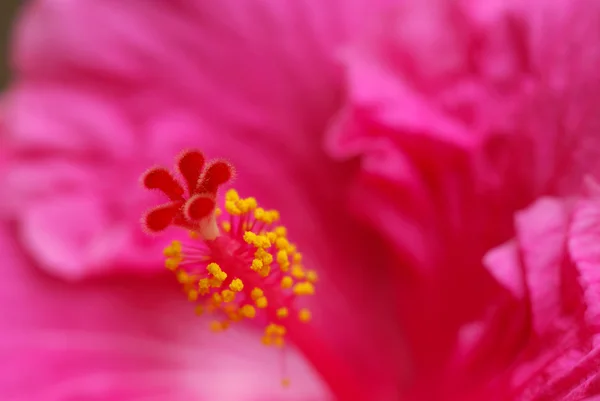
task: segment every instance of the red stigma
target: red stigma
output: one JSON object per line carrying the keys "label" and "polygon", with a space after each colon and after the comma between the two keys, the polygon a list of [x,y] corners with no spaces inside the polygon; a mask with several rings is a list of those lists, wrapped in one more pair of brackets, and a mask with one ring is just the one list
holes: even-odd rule
{"label": "red stigma", "polygon": [[155,167],[150,169],[143,175],[141,180],[145,189],[161,191],[171,201],[149,210],[142,218],[142,223],[147,230],[153,233],[161,231],[172,225],[180,226],[189,230],[198,230],[200,221],[208,216],[215,210],[216,194],[219,187],[229,181],[233,175],[233,168],[229,163],[220,160],[210,162],[208,167],[204,168],[205,162],[204,154],[196,150],[190,150],[182,153],[177,160],[176,171],[185,183],[186,191],[180,183],[174,173],[163,167]]}

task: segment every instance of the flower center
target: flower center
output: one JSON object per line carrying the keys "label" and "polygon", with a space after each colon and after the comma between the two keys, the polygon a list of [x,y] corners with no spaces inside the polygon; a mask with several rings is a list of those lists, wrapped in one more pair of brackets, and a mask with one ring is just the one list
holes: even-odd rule
{"label": "flower center", "polygon": [[[302,264],[302,255],[288,238],[286,227],[279,224],[279,211],[260,208],[255,198],[241,198],[233,188],[227,191],[222,209],[216,206],[217,189],[233,177],[233,168],[225,161],[212,161],[205,166],[204,156],[199,151],[187,151],[178,158],[176,171],[187,185],[187,192],[173,173],[162,167],[152,168],[142,176],[143,185],[149,189],[159,189],[170,201],[152,209],[143,217],[143,224],[149,232],[159,232],[173,224],[189,231],[191,239],[185,243],[174,241],[164,249],[166,267],[174,273],[189,301],[196,304],[196,315],[209,314],[214,316],[209,329],[216,332],[224,331],[232,325],[247,319],[259,321],[265,327],[261,342],[267,346],[284,347],[287,327],[298,322],[307,323],[311,317],[310,311],[302,305],[302,298],[314,294],[317,275],[314,270],[306,270]],[[289,383],[288,379],[283,379],[284,386]]]}

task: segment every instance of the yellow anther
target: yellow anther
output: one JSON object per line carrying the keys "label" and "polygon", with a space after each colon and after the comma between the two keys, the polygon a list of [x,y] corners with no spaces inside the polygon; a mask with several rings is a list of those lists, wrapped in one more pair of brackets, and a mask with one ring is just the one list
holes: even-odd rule
{"label": "yellow anther", "polygon": [[237,278],[233,280],[232,281],[229,286],[230,289],[235,292],[239,292],[243,290],[244,286],[242,280],[238,278]]}
{"label": "yellow anther", "polygon": [[305,276],[305,272],[301,265],[293,265],[292,268],[291,274],[294,278],[299,279],[303,279]]}
{"label": "yellow anther", "polygon": [[235,201],[239,200],[239,195],[236,190],[232,189],[230,189],[226,192],[225,197],[225,199],[228,201]]}
{"label": "yellow anther", "polygon": [[277,236],[280,237],[286,237],[287,235],[287,231],[286,227],[282,226],[277,226],[274,231]]}
{"label": "yellow anther", "polygon": [[179,283],[184,284],[185,284],[189,283],[190,279],[190,277],[186,272],[181,270],[177,272],[177,276],[176,276]]}
{"label": "yellow anther", "polygon": [[234,201],[226,201],[225,204],[225,210],[231,215],[237,216],[241,215],[241,211],[238,207],[236,202]]}
{"label": "yellow anther", "polygon": [[253,210],[257,208],[258,204],[257,205],[257,200],[253,197],[250,197],[246,198],[246,201],[250,210]]}
{"label": "yellow anther", "polygon": [[244,305],[241,309],[240,311],[242,316],[246,317],[247,318],[254,318],[256,315],[256,309],[251,305]]}
{"label": "yellow anther", "polygon": [[313,295],[314,293],[314,287],[312,283],[308,282],[302,282],[295,284],[293,288],[293,291],[295,295]]}
{"label": "yellow anther", "polygon": [[293,284],[293,280],[292,278],[288,276],[284,276],[281,281],[281,288],[286,289],[291,288]]}
{"label": "yellow anther", "polygon": [[240,210],[241,213],[247,213],[249,208],[248,207],[244,199],[241,199],[235,202],[236,207]]}
{"label": "yellow anther", "polygon": [[224,302],[233,302],[235,299],[235,294],[233,291],[229,290],[223,290],[221,293],[222,298]]}
{"label": "yellow anther", "polygon": [[300,310],[298,314],[299,320],[303,322],[307,322],[310,321],[312,316],[311,311],[306,308],[304,308]]}
{"label": "yellow anther", "polygon": [[217,279],[221,281],[223,281],[227,278],[227,274],[221,270],[220,266],[218,264],[214,263],[210,263],[207,267],[208,272],[212,275]]}
{"label": "yellow anther", "polygon": [[254,216],[256,220],[263,221],[265,214],[265,210],[262,208],[259,207],[254,210]]}
{"label": "yellow anther", "polygon": [[259,272],[258,272],[260,276],[264,278],[269,276],[268,275],[270,274],[271,268],[269,265],[264,265],[266,266],[263,266]]}
{"label": "yellow anther", "polygon": [[265,234],[270,242],[273,243],[277,240],[277,235],[273,232],[267,232]]}
{"label": "yellow anther", "polygon": [[205,295],[208,293],[210,286],[209,280],[205,278],[199,280],[198,285],[200,295]]}
{"label": "yellow anther", "polygon": [[218,305],[223,301],[223,300],[222,296],[218,293],[213,293],[212,298],[213,304]]}
{"label": "yellow anther", "polygon": [[222,210],[218,207],[216,207],[215,210],[214,214],[218,217],[219,216],[222,214]]}
{"label": "yellow anther", "polygon": [[263,249],[258,249],[255,253],[255,257],[261,260],[262,260],[263,264],[268,265],[272,263],[273,261],[273,255]]}
{"label": "yellow anther", "polygon": [[275,242],[276,248],[282,250],[287,250],[290,244],[289,243],[287,239],[283,237],[279,237]]}
{"label": "yellow anther", "polygon": [[218,278],[217,278],[214,277],[209,279],[209,283],[212,288],[219,288],[222,286],[223,282],[223,281]]}
{"label": "yellow anther", "polygon": [[187,292],[188,297],[188,300],[191,301],[195,301],[198,299],[199,293],[199,292],[193,289],[192,289]]}
{"label": "yellow anther", "polygon": [[277,325],[273,323],[271,323],[265,327],[265,335],[270,336],[272,336],[276,334],[277,330]]}
{"label": "yellow anther", "polygon": [[284,250],[280,250],[277,254],[277,261],[279,265],[281,270],[285,272],[288,271],[290,264],[288,257],[288,253]]}
{"label": "yellow anther", "polygon": [[268,236],[262,235],[258,236],[257,235],[258,244],[256,244],[257,247],[266,248],[267,248],[271,247],[271,243],[267,237]]}
{"label": "yellow anther", "polygon": [[286,334],[286,329],[284,326],[273,323],[270,323],[265,329],[265,335],[272,336],[282,336]]}
{"label": "yellow anther", "polygon": [[279,211],[275,210],[270,210],[272,221],[278,221],[280,219],[280,215]]}
{"label": "yellow anther", "polygon": [[173,256],[175,257],[170,257],[165,260],[165,267],[168,269],[173,271],[177,269],[178,268],[181,261],[182,260],[181,257]]}
{"label": "yellow anther", "polygon": [[204,312],[204,307],[201,305],[197,305],[195,308],[195,314],[199,316],[201,316]]}
{"label": "yellow anther", "polygon": [[286,318],[289,314],[289,312],[287,308],[286,307],[282,307],[277,309],[276,313],[279,318]]}
{"label": "yellow anther", "polygon": [[264,296],[264,293],[262,289],[258,288],[254,288],[251,292],[251,298],[254,300],[256,300]]}
{"label": "yellow anther", "polygon": [[264,297],[257,298],[255,302],[257,307],[263,309],[267,307],[268,306],[268,302],[266,297],[262,296]]}
{"label": "yellow anther", "polygon": [[264,265],[262,260],[258,259],[254,259],[252,262],[251,267],[252,270],[257,272],[261,270],[262,269]]}
{"label": "yellow anther", "polygon": [[224,331],[225,330],[229,327],[229,322],[225,321],[226,322],[212,321],[210,323],[210,327],[211,331],[216,332]]}
{"label": "yellow anther", "polygon": [[228,221],[223,221],[221,224],[222,227],[225,232],[230,232],[231,230],[231,223]]}
{"label": "yellow anther", "polygon": [[179,241],[173,240],[170,245],[164,248],[163,252],[164,256],[168,257],[177,256],[181,254],[182,248],[181,242]]}
{"label": "yellow anther", "polygon": [[293,256],[293,262],[298,263],[300,263],[302,260],[302,254],[300,253],[295,253]]}
{"label": "yellow anther", "polygon": [[306,278],[308,282],[314,283],[318,280],[318,276],[315,270],[310,270],[306,272]]}

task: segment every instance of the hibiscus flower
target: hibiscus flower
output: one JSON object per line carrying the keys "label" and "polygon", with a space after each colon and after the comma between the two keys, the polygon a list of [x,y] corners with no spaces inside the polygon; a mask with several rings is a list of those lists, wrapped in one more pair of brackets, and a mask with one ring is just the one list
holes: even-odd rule
{"label": "hibiscus flower", "polygon": [[[346,185],[358,166],[330,160],[322,147],[322,136],[329,119],[340,106],[342,77],[334,51],[382,7],[369,1],[302,2],[258,1],[78,1],[34,1],[26,5],[16,30],[13,56],[14,80],[4,96],[2,141],[2,248],[4,253],[2,295],[2,357],[9,369],[0,381],[0,393],[8,399],[211,399],[394,399],[405,367],[396,315],[388,300],[393,287],[385,272],[389,256],[379,236],[355,220],[345,207]],[[318,288],[306,305],[312,316],[297,346],[286,344],[286,370],[280,365],[280,352],[259,343],[263,329],[247,325],[220,334],[208,331],[209,320],[196,315],[164,268],[161,249],[180,234],[175,230],[152,238],[140,230],[140,214],[158,201],[139,187],[139,176],[154,164],[170,165],[175,156],[187,148],[200,148],[208,158],[223,157],[237,169],[235,185],[242,197],[254,197],[268,209],[277,208],[292,240],[302,251],[304,265],[318,272]],[[290,386],[284,389],[279,381],[289,376]]]}

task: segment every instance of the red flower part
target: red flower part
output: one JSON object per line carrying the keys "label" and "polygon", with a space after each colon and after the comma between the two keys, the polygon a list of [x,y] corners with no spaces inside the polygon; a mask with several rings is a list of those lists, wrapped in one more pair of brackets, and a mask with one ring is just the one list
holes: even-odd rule
{"label": "red flower part", "polygon": [[146,188],[153,190],[158,189],[172,201],[152,209],[145,214],[142,220],[142,224],[147,231],[154,233],[161,231],[172,225],[180,226],[189,230],[215,234],[214,219],[209,218],[215,209],[215,199],[218,187],[229,181],[233,175],[233,167],[225,161],[213,161],[207,168],[203,170],[205,159],[202,153],[196,150],[189,150],[180,155],[177,162],[176,170],[183,178],[186,184],[188,196],[186,200],[183,186],[179,183],[173,174],[164,167],[155,167],[149,170],[142,176],[141,181]]}

